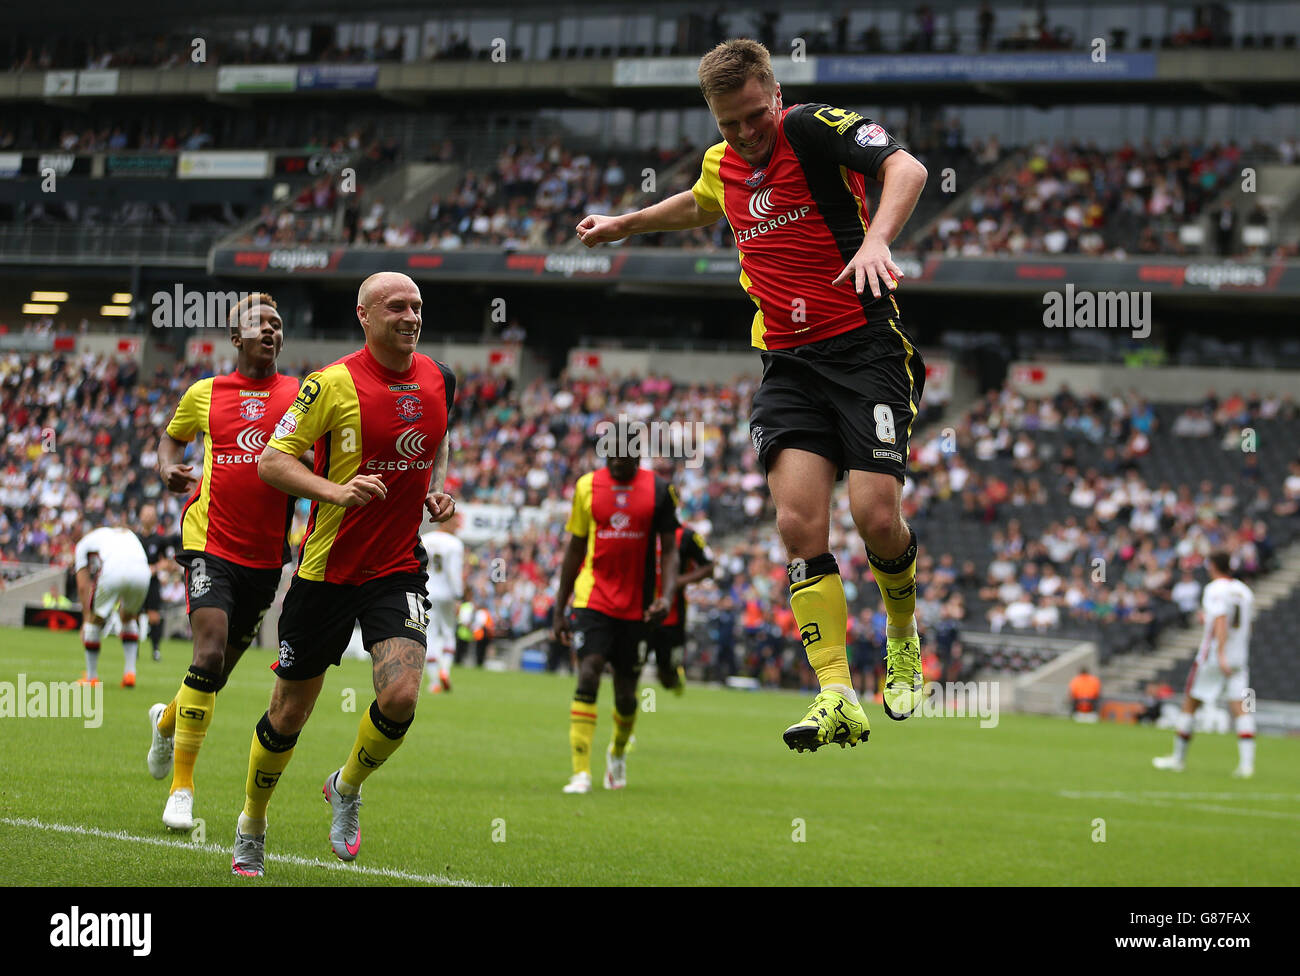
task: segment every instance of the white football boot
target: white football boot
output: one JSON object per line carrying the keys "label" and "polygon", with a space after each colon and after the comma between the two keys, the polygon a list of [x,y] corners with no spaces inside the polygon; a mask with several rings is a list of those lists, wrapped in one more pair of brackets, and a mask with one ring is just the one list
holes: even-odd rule
{"label": "white football boot", "polygon": [[567,794],[587,793],[591,792],[592,784],[590,772],[580,772],[574,774],[563,788],[563,792]]}
{"label": "white football boot", "polygon": [[193,794],[191,790],[186,788],[179,788],[169,795],[162,817],[164,825],[170,829],[188,831],[193,829],[195,825],[193,814]]}
{"label": "white football boot", "polygon": [[147,765],[153,778],[161,780],[171,774],[173,764],[174,738],[165,736],[158,730],[158,721],[167,706],[162,703],[155,703],[149,710],[149,718],[151,729],[151,744],[147,757]]}
{"label": "white football boot", "polygon": [[626,757],[617,758],[612,754],[612,744],[607,750],[605,775],[604,780],[604,788],[612,790],[626,788]]}

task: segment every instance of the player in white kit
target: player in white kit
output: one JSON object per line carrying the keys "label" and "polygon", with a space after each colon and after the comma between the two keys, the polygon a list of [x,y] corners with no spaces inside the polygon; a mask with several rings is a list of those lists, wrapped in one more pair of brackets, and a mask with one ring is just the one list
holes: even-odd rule
{"label": "player in white kit", "polygon": [[432,605],[429,617],[429,631],[427,635],[426,670],[430,679],[429,692],[451,691],[450,672],[454,658],[456,640],[457,608],[463,598],[464,543],[454,534],[461,526],[460,516],[455,516],[438,529],[423,536],[422,540],[428,559],[427,595]]}
{"label": "player in white kit", "polygon": [[74,555],[77,588],[83,612],[82,637],[86,660],[86,675],[83,681],[98,683],[98,662],[102,629],[106,620],[116,607],[120,619],[124,656],[122,687],[134,687],[139,640],[138,616],[148,594],[151,572],[146,553],[135,533],[125,528],[101,527],[90,532],[76,544]]}
{"label": "player in white kit", "polygon": [[1203,702],[1225,699],[1232,714],[1238,739],[1239,765],[1232,775],[1246,779],[1254,774],[1255,742],[1255,719],[1252,712],[1247,712],[1244,703],[1249,685],[1248,652],[1252,622],[1254,598],[1250,587],[1233,576],[1228,552],[1216,551],[1209,558],[1211,581],[1205,587],[1202,598],[1204,629],[1201,645],[1187,681],[1187,692],[1182,711],[1178,715],[1173,755],[1153,758],[1153,765],[1159,769],[1182,771],[1193,728],[1193,716]]}

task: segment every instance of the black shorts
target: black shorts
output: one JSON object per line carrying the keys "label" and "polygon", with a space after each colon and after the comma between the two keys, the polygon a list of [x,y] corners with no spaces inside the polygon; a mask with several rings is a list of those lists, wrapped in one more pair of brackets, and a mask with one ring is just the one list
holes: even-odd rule
{"label": "black shorts", "polygon": [[684,625],[676,625],[655,627],[650,632],[647,648],[647,658],[649,651],[654,651],[656,658],[656,665],[661,668],[671,665],[675,666],[681,663],[679,653],[685,644],[685,634]]}
{"label": "black shorts", "polygon": [[282,574],[280,569],[261,569],[245,567],[205,552],[186,551],[176,558],[185,567],[186,599],[187,615],[203,607],[221,609],[228,617],[227,644],[242,650],[247,648],[257,634],[264,616],[274,599]]}
{"label": "black shorts", "polygon": [[405,638],[427,647],[426,631],[431,604],[426,595],[427,576],[421,573],[381,576],[356,585],[305,580],[295,574],[285,597],[279,621],[280,657],[272,666],[278,677],[290,680],[306,680],[321,675],[332,665],[338,665],[351,639],[355,622],[360,622],[364,647],[370,649],[376,642],[393,638]]}
{"label": "black shorts", "polygon": [[151,574],[149,586],[143,608],[147,612],[161,611],[162,607],[161,590],[159,581],[156,572]]}
{"label": "black shorts", "polygon": [[642,660],[641,644],[647,640],[647,626],[642,620],[624,620],[585,608],[573,610],[573,648],[579,660],[591,654],[599,654],[620,674],[634,674],[639,672]]}
{"label": "black shorts", "polygon": [[901,482],[905,479],[910,427],[918,412],[925,381],[925,363],[911,338],[890,318],[888,327],[865,327],[801,347],[762,351],[763,378],[752,400],[750,423],[751,437],[765,472],[781,448],[798,448],[826,457],[836,463],[840,479],[847,469],[891,473]]}

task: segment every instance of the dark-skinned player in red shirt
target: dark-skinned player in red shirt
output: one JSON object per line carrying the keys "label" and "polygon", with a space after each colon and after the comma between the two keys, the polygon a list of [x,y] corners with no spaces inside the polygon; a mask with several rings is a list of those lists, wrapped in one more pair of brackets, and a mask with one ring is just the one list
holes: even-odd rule
{"label": "dark-skinned player in red shirt", "polygon": [[[326,776],[322,793],[332,808],[330,847],[341,860],[354,860],[360,848],[359,808],[361,784],[397,750],[413,720],[424,671],[428,614],[426,556],[420,538],[425,509],[437,523],[453,517],[455,501],[443,491],[448,459],[448,422],[456,385],[452,370],[415,351],[422,325],[423,304],[418,287],[404,274],[388,272],[367,277],[359,289],[356,312],[366,338],[365,347],[307,377],[258,461],[259,476],[270,485],[313,502],[296,572],[285,598],[279,622],[280,651],[269,708],[256,727],[250,750],[245,807],[238,820],[231,872],[249,877],[263,875],[268,804],[323,686],[326,670],[339,662],[357,622],[372,660],[375,700],[361,718],[356,740],[342,767]],[[297,459],[314,444],[314,472],[306,471]]]}
{"label": "dark-skinned player in red shirt", "polygon": [[[573,648],[579,678],[570,709],[571,776],[564,793],[588,793],[591,788],[590,753],[597,717],[595,704],[601,678],[607,663],[612,667],[614,692],[613,735],[607,752],[604,785],[608,790],[626,787],[626,750],[636,718],[637,684],[642,661],[641,646],[648,638],[648,627],[662,621],[670,609],[668,598],[655,596],[657,540],[664,592],[676,592],[677,569],[675,493],[670,484],[652,471],[638,467],[637,441],[621,435],[627,431],[610,423],[598,449],[607,458],[605,467],[582,476],[575,485],[571,514],[565,528],[570,535],[561,570],[553,628],[554,639]],[[570,597],[574,603],[572,620],[567,613]]]}
{"label": "dark-skinned player in red shirt", "polygon": [[[925,365],[906,331],[892,292],[902,276],[888,249],[914,208],[928,175],[923,165],[902,149],[881,126],[857,113],[819,103],[784,107],[767,49],[753,40],[725,41],[703,57],[698,68],[702,91],[724,141],[707,150],[696,186],[640,211],[618,216],[588,215],[577,226],[577,235],[588,247],[642,233],[706,226],[725,216],[733,230],[740,256],[742,286],[756,304],[751,343],[762,351],[763,379],[753,399],[749,429],[777,511],[777,529],[787,552],[791,607],[821,690],[806,715],[782,734],[787,746],[800,752],[827,744],[854,745],[869,735],[868,719],[854,692],[846,651],[847,608],[837,562],[829,550],[829,514],[833,484],[847,472],[851,510],[888,613],[885,710],[894,720],[911,716],[922,696],[921,648],[914,615],[917,538],[901,516],[909,437],[924,385]],[[865,195],[866,176],[883,183],[878,211],[869,216]]]}
{"label": "dark-skinned player in red shirt", "polygon": [[[146,760],[152,776],[161,780],[171,772],[171,786],[161,819],[170,830],[193,830],[194,767],[215,711],[217,695],[256,634],[279,586],[283,565],[288,559],[293,499],[257,478],[257,460],[277,422],[297,394],[298,381],[277,371],[277,360],[283,344],[283,320],[272,297],[261,292],[240,300],[229,312],[230,340],[239,352],[234,373],[199,380],[184,393],[158,445],[159,473],[168,490],[190,494],[182,514],[178,561],[185,566],[187,611],[193,637],[192,661],[172,702],[155,704],[150,710],[151,746]],[[183,458],[187,445],[199,434],[204,435],[201,478]]]}

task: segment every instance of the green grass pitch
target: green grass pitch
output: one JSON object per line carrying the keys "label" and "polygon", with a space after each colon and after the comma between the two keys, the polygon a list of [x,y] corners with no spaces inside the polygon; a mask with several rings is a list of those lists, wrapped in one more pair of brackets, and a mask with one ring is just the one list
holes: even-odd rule
{"label": "green grass pitch", "polygon": [[[610,724],[610,684],[602,685],[592,795],[562,795],[569,771],[567,732],[571,677],[458,670],[453,694],[424,697],[407,743],[365,786],[360,858],[344,866],[329,852],[322,780],[343,761],[371,695],[368,662],[347,661],[332,673],[269,809],[267,877],[257,882],[230,876],[228,851],[242,798],[249,740],[272,687],[269,652],[251,649],[222,694],[198,764],[195,814],[205,820],[205,839],[169,834],[160,823],[167,783],[152,780],[145,767],[148,705],[171,697],[189,661],[189,646],[169,640],[159,664],[143,648],[137,688],[120,689],[121,643],[109,638],[100,662],[106,681],[102,727],[88,730],[79,719],[0,718],[0,833],[8,885],[648,884],[821,885],[831,882],[871,885],[1176,885],[1295,884],[1300,850],[1300,739],[1261,738],[1254,780],[1232,780],[1237,745],[1230,735],[1201,735],[1193,740],[1186,774],[1160,773],[1149,760],[1171,749],[1168,731],[1005,714],[995,728],[981,728],[978,719],[922,718],[895,724],[871,704],[872,736],[864,747],[796,755],[783,746],[780,731],[803,714],[806,697],[692,686],[682,699],[659,690],[653,711],[640,713],[624,791],[599,788]],[[82,673],[78,636],[0,629],[0,681],[65,681]]]}

